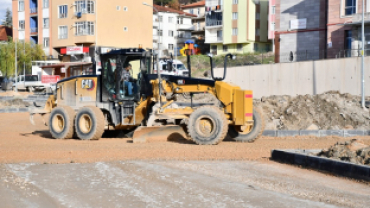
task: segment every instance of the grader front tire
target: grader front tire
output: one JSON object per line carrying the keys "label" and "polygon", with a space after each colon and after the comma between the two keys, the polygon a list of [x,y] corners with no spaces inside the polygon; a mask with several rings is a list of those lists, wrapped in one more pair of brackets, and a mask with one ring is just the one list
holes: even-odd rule
{"label": "grader front tire", "polygon": [[84,107],[79,110],[76,116],[75,123],[76,133],[78,138],[82,140],[97,140],[101,138],[104,132],[105,122],[104,116],[102,111],[98,108],[93,106],[88,106],[90,107]]}
{"label": "grader front tire", "polygon": [[205,106],[199,108],[192,113],[189,118],[188,131],[189,135],[196,144],[201,145],[215,145],[221,142],[225,137],[227,133],[228,129],[228,123],[226,118],[224,114],[221,110],[216,107],[212,106]]}
{"label": "grader front tire", "polygon": [[51,133],[53,138],[58,139],[69,139],[73,137],[74,131],[74,122],[75,112],[71,107],[67,106],[62,106],[64,107],[57,107],[52,110],[49,119],[49,129]]}

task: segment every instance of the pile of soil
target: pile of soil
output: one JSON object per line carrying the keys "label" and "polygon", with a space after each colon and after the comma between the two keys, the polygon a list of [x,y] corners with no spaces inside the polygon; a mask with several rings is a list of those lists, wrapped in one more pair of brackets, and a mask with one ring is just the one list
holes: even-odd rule
{"label": "pile of soil", "polygon": [[357,139],[353,139],[349,141],[347,141],[337,142],[336,144],[327,149],[322,150],[317,156],[325,157],[338,160],[364,165],[369,165],[370,167],[370,147],[363,143],[363,141]]}
{"label": "pile of soil", "polygon": [[7,100],[0,100],[0,108],[11,108],[9,107],[15,108],[26,107],[30,106],[30,103],[26,102],[19,98],[13,98],[15,99]]}
{"label": "pile of soil", "polygon": [[255,105],[261,108],[267,121],[266,129],[273,130],[328,130],[351,129],[366,130],[370,129],[370,115],[368,110],[364,110],[361,106],[361,97],[349,94],[341,94],[336,91],[331,91],[326,93],[317,95],[301,95],[293,97],[291,96],[274,96],[264,97],[260,100],[255,100]]}

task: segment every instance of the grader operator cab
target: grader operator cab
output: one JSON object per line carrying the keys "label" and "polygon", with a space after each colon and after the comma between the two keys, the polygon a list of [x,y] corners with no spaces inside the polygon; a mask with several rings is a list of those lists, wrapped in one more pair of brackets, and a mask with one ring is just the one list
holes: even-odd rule
{"label": "grader operator cab", "polygon": [[[104,131],[117,130],[134,131],[133,142],[143,142],[155,137],[166,137],[174,132],[183,135],[200,145],[214,145],[222,141],[228,135],[237,141],[244,142],[252,142],[261,135],[264,127],[262,116],[257,109],[253,109],[253,98],[252,91],[244,90],[237,86],[221,81],[226,77],[226,61],[233,56],[229,54],[225,57],[224,78],[218,78],[214,77],[211,55],[210,57],[213,80],[192,78],[190,72],[188,77],[182,76],[153,74],[153,56],[151,52],[140,49],[121,49],[100,55],[101,65],[101,76],[95,73],[68,78],[57,82],[57,95],[51,95],[43,109],[35,109],[30,113],[33,124],[33,114],[50,114],[47,124],[53,137],[57,139],[68,139],[73,137],[74,135],[83,140],[95,140],[101,138]],[[209,103],[177,102],[176,95],[185,93],[192,95],[199,93],[208,93],[214,95],[219,102]],[[122,70],[132,62],[139,63],[135,65],[140,68],[137,78],[129,80],[130,84],[120,81]],[[128,93],[130,85],[134,88],[132,95]],[[192,69],[188,57],[188,64],[189,71]]]}

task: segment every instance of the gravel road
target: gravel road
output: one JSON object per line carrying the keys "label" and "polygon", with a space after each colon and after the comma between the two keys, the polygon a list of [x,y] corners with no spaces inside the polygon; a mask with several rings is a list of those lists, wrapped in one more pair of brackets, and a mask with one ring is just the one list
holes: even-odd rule
{"label": "gravel road", "polygon": [[0,164],[0,199],[3,207],[311,207],[367,207],[370,202],[370,186],[341,178],[334,177],[311,171],[271,162],[236,161],[232,162],[208,161],[127,161],[123,162],[103,162],[84,164]]}

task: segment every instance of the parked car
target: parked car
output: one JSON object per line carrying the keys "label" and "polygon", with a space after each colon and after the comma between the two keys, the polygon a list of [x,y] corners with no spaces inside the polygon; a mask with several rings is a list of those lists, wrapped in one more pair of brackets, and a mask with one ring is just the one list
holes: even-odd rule
{"label": "parked car", "polygon": [[37,91],[47,91],[51,92],[55,90],[56,89],[52,89],[57,85],[50,83],[42,83],[38,75],[19,75],[17,79],[13,84],[12,88],[14,91],[16,87],[19,90],[26,90],[30,92]]}
{"label": "parked car", "polygon": [[[189,75],[189,71],[188,70],[182,62],[178,60],[162,60],[159,62],[159,66],[161,70],[161,74],[171,75],[180,76],[187,76]],[[157,67],[155,63],[154,73],[157,73],[156,68]],[[168,66],[172,63],[172,68],[171,70]]]}

